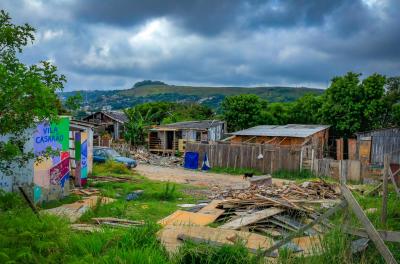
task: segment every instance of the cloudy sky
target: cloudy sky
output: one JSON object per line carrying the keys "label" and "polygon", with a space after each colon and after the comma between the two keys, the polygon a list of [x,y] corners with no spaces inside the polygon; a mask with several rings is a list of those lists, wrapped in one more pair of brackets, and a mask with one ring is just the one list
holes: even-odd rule
{"label": "cloudy sky", "polygon": [[251,86],[262,85],[278,85],[326,87],[333,76],[353,71],[366,75],[377,72],[391,76],[400,75],[400,0],[251,0],[245,1],[231,0],[91,0],[0,0],[0,8],[9,12],[15,23],[29,23],[37,29],[36,42],[27,48],[21,58],[24,62],[32,64],[42,60],[49,60],[58,66],[60,72],[66,75],[68,80],[66,90],[89,89],[116,89],[129,88],[137,81],[145,79],[159,80],[173,84]]}

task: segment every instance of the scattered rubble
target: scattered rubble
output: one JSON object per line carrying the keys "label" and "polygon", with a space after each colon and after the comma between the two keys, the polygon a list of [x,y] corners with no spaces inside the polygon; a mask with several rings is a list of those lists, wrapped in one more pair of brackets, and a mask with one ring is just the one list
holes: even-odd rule
{"label": "scattered rubble", "polygon": [[175,167],[182,166],[183,162],[183,158],[182,157],[174,156],[162,156],[151,153],[146,149],[142,147],[140,148],[135,149],[137,150],[132,150],[129,152],[130,156],[139,162],[139,163],[146,164],[161,166],[170,167]]}
{"label": "scattered rubble", "polygon": [[[234,243],[236,237],[245,241],[246,246],[252,253],[261,248],[266,249],[295,232],[299,232],[299,237],[294,237],[284,246],[295,253],[312,254],[319,252],[320,242],[320,237],[330,226],[329,222],[325,219],[318,224],[314,222],[321,216],[320,210],[315,207],[331,207],[340,202],[340,190],[336,184],[331,184],[322,180],[305,182],[300,184],[292,183],[273,185],[267,176],[254,183],[248,189],[213,190],[212,201],[204,207],[197,205],[186,205],[181,207],[191,212],[179,210],[158,222],[166,227],[159,234],[161,240],[169,251],[174,252],[181,242],[189,239],[197,243],[208,243],[215,246]],[[277,250],[266,254],[271,257],[277,257]],[[204,227],[211,223],[217,223],[218,228]],[[252,244],[249,237],[254,237],[258,243]]]}
{"label": "scattered rubble", "polygon": [[264,197],[275,198],[279,198],[285,200],[289,199],[292,200],[301,200],[299,199],[308,200],[331,199],[337,199],[340,195],[340,190],[338,184],[331,184],[321,180],[317,181],[311,181],[298,184],[292,182],[276,184],[270,184],[258,185],[254,184],[247,189],[232,189],[224,191],[216,190],[214,188],[214,194],[210,196],[210,198],[217,199],[238,199],[242,200],[251,199],[259,199]]}

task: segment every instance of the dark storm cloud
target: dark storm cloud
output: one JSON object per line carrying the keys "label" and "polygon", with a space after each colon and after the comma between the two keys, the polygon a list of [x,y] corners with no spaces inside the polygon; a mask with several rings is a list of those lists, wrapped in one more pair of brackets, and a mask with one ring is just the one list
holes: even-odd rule
{"label": "dark storm cloud", "polygon": [[388,75],[400,75],[400,0],[338,0],[334,1],[312,0],[268,0],[264,1],[198,0],[148,0],[144,1],[112,0],[59,0],[55,1],[33,0],[2,0],[0,7],[6,9],[17,23],[27,22],[38,28],[37,39],[34,45],[27,48],[21,58],[29,64],[43,59],[53,61],[68,78],[67,89],[110,89],[131,87],[134,82],[144,79],[157,79],[171,83],[188,84],[239,85],[304,85],[325,87],[333,76],[355,71],[365,75],[377,72]]}
{"label": "dark storm cloud", "polygon": [[152,0],[141,1],[119,0],[106,0],[102,1],[92,0],[87,1],[79,1],[75,7],[75,15],[77,19],[90,22],[108,23],[121,26],[130,26],[145,22],[150,19],[160,17],[169,17],[181,23],[187,28],[201,32],[213,34],[220,31],[229,26],[229,24],[235,21],[237,15],[240,11],[242,5],[240,1],[221,0],[217,1],[213,0],[194,0],[190,1],[182,0],[172,0],[168,1]]}
{"label": "dark storm cloud", "polygon": [[161,17],[169,17],[175,19],[180,22],[189,30],[193,30],[203,34],[213,34],[218,33],[230,28],[232,29],[241,25],[247,28],[284,27],[300,25],[315,26],[320,25],[324,22],[324,18],[337,9],[345,5],[350,7],[355,6],[359,6],[357,1],[346,1],[342,0],[330,1],[288,0],[283,1],[269,0],[264,1],[258,0],[239,1],[223,0],[194,0],[190,1],[186,0],[172,0],[168,1],[152,0],[141,1],[121,0],[106,0],[102,1],[92,0],[86,1],[79,1],[74,9],[76,18],[84,21],[104,23],[108,23],[121,26],[131,26],[145,21],[152,18]]}

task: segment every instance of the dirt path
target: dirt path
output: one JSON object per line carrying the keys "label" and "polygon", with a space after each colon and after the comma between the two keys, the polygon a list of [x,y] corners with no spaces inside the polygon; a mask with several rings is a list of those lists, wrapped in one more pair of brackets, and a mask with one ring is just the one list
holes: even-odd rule
{"label": "dirt path", "polygon": [[[239,175],[220,174],[208,172],[196,171],[188,170],[183,168],[177,167],[172,168],[143,164],[139,164],[135,170],[140,174],[152,180],[169,181],[179,183],[185,183],[193,185],[211,188],[215,186],[226,188],[245,188],[249,186],[249,182],[245,180]],[[284,181],[283,180],[279,180],[273,179],[274,182]]]}

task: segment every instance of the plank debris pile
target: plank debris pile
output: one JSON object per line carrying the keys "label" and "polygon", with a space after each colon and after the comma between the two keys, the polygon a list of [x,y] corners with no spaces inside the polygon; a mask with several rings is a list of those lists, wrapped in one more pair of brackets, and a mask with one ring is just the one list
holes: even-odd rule
{"label": "plank debris pile", "polygon": [[266,196],[272,198],[276,198],[296,200],[301,199],[311,200],[322,199],[337,199],[340,195],[340,190],[338,184],[331,184],[321,179],[317,181],[308,181],[298,184],[292,182],[276,184],[254,185],[250,186],[248,189],[242,190],[229,190],[219,193],[214,194],[213,198],[222,198],[229,199],[234,198],[243,200],[246,199],[257,199],[262,196]]}
{"label": "plank debris pile", "polygon": [[[174,252],[183,241],[190,240],[196,243],[208,243],[218,247],[224,244],[231,244],[237,240],[228,238],[235,237],[245,241],[245,245],[252,253],[260,249],[265,250],[294,232],[302,233],[282,246],[304,255],[320,253],[320,237],[331,226],[326,219],[317,224],[301,230],[320,216],[320,211],[317,207],[332,207],[340,202],[339,187],[321,180],[299,184],[290,183],[278,186],[270,184],[260,185],[252,185],[248,189],[228,190],[213,194],[212,197],[219,199],[211,201],[206,207],[193,206],[185,208],[191,212],[179,210],[158,222],[165,227],[159,234],[161,240],[169,251]],[[220,225],[216,228],[204,227],[212,222]],[[273,249],[267,256],[276,257],[278,252]],[[251,244],[249,237],[256,240],[258,244]],[[201,208],[196,212],[191,208]]]}
{"label": "plank debris pile", "polygon": [[129,228],[139,226],[141,226],[145,224],[143,220],[139,221],[135,221],[126,219],[122,219],[111,217],[99,217],[97,218],[92,218],[93,223],[95,224],[86,224],[82,223],[78,224],[72,224],[70,225],[71,229],[77,231],[90,232],[98,232],[102,231],[102,226],[106,226],[116,228]]}

